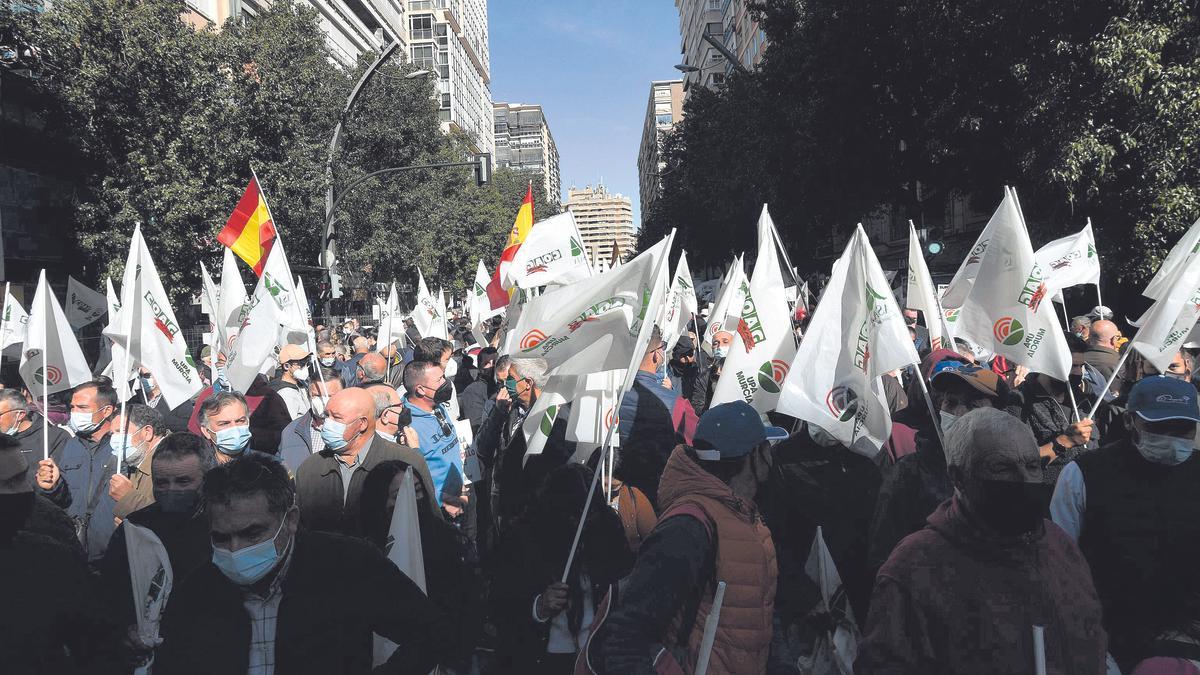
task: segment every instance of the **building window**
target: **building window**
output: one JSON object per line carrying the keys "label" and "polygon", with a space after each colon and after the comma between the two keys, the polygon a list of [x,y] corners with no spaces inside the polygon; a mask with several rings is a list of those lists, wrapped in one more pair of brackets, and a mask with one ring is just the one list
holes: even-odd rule
{"label": "building window", "polygon": [[412,60],[413,64],[422,69],[431,69],[434,65],[434,49],[432,45],[417,45],[412,48]]}
{"label": "building window", "polygon": [[433,17],[428,15],[411,17],[411,36],[412,40],[433,39]]}
{"label": "building window", "polygon": [[711,22],[706,24],[705,29],[705,33],[712,36],[723,36],[724,31],[720,22]]}
{"label": "building window", "polygon": [[669,114],[657,114],[656,117],[656,124],[661,126],[662,125],[670,125],[672,121],[672,116]]}
{"label": "building window", "polygon": [[451,106],[451,93],[441,93],[441,109],[449,109]]}
{"label": "building window", "polygon": [[432,0],[410,0],[409,5],[409,11],[413,12],[425,10],[430,10],[433,8],[433,4]]}

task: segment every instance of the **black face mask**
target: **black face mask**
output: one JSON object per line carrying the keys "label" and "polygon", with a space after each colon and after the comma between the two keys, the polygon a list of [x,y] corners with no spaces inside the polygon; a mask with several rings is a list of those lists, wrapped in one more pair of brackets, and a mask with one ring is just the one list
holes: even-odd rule
{"label": "black face mask", "polygon": [[453,394],[453,385],[449,380],[445,380],[435,391],[433,398],[434,402],[439,404],[448,402],[451,398]]}
{"label": "black face mask", "polygon": [[1079,375],[1071,374],[1068,379],[1070,385],[1073,389],[1077,390],[1081,389],[1083,381],[1083,376]]}
{"label": "black face mask", "polygon": [[154,490],[154,497],[163,513],[190,513],[194,510],[199,494],[193,490]]}
{"label": "black face mask", "polygon": [[480,370],[480,377],[486,381],[490,381],[494,380],[494,368],[488,367]]}
{"label": "black face mask", "polygon": [[996,480],[982,480],[981,503],[971,502],[971,508],[981,519],[1000,534],[1007,536],[1017,536],[1035,531],[1041,523],[1044,508],[1041,484]]}

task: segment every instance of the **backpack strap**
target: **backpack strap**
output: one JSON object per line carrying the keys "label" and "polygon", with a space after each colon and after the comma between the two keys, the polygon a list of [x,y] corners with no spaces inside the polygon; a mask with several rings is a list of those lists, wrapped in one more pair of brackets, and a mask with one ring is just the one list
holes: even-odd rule
{"label": "backpack strap", "polygon": [[[709,543],[709,555],[701,570],[701,578],[710,581],[715,579],[715,570],[717,550],[716,525],[705,511],[697,504],[686,501],[668,508],[658,520],[660,524],[669,518],[675,516],[689,516],[700,522],[705,529]],[[689,597],[681,608],[681,620],[678,633],[671,639],[666,640],[668,647],[681,643],[685,644],[694,627],[701,602],[705,594],[710,592],[707,581],[697,585],[696,589]]]}

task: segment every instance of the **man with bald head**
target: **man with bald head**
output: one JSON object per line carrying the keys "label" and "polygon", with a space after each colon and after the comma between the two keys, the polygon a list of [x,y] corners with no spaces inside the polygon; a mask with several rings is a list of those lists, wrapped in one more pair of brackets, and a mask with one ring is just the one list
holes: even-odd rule
{"label": "man with bald head", "polygon": [[399,460],[415,467],[429,498],[432,512],[439,512],[433,501],[432,483],[426,462],[419,452],[383,439],[376,434],[377,419],[375,398],[365,389],[355,387],[342,390],[329,399],[320,432],[325,448],[305,459],[296,473],[296,485],[301,521],[310,529],[362,537],[358,511],[362,489],[369,473],[384,461]]}
{"label": "man with bald head", "polygon": [[357,369],[358,386],[365,387],[374,384],[384,383],[387,372],[387,361],[385,357],[379,353],[375,352],[371,352],[363,355],[358,364]]}
{"label": "man with bald head", "polygon": [[1047,673],[1105,673],[1106,635],[1101,625],[1101,608],[1087,562],[1068,535],[1055,524],[1043,519],[1040,489],[1042,466],[1036,441],[1028,427],[1004,411],[980,407],[959,418],[946,435],[948,470],[956,491],[934,511],[924,529],[904,539],[879,571],[854,672],[865,675],[880,673],[1013,673],[1034,671],[1034,626],[1040,627]]}
{"label": "man with bald head", "polygon": [[1088,338],[1088,348],[1085,354],[1085,362],[1095,368],[1107,381],[1112,375],[1118,364],[1120,357],[1117,347],[1120,336],[1120,332],[1116,324],[1108,320],[1096,320],[1091,325]]}

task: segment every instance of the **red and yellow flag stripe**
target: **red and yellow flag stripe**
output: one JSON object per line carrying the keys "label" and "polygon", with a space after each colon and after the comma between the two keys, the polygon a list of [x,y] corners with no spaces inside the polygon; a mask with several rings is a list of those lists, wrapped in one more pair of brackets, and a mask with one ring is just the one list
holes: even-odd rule
{"label": "red and yellow flag stripe", "polygon": [[218,235],[218,241],[229,248],[261,277],[266,260],[276,236],[276,230],[270,215],[266,200],[259,187],[256,176],[252,178],[245,191],[227,222]]}

